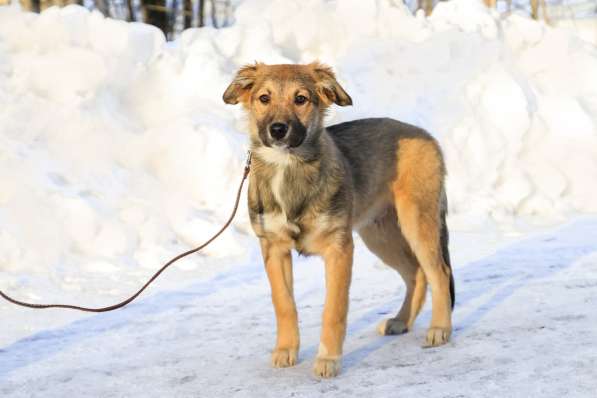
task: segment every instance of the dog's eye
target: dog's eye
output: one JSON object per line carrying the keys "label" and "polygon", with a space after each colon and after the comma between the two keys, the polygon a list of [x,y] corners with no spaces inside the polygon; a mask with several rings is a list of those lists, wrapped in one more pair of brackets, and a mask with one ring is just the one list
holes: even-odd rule
{"label": "dog's eye", "polygon": [[307,98],[305,96],[301,95],[297,95],[295,98],[295,104],[300,105],[301,105],[307,102]]}
{"label": "dog's eye", "polygon": [[259,97],[259,101],[264,104],[266,104],[270,102],[270,98],[269,96],[264,94]]}

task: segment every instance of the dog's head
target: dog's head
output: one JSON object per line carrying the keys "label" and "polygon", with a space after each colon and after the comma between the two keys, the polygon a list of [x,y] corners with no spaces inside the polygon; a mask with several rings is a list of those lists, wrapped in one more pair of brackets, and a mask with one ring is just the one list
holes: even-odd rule
{"label": "dog's head", "polygon": [[254,144],[261,145],[286,151],[291,151],[311,141],[321,128],[325,111],[333,102],[341,106],[352,105],[352,100],[337,81],[331,68],[316,62],[305,65],[267,65],[259,63],[241,68],[222,96],[226,104],[242,103],[249,116],[251,138]]}

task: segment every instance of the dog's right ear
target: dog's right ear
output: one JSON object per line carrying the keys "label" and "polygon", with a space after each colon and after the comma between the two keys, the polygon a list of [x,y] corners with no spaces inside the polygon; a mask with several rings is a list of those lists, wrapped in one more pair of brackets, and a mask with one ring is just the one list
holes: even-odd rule
{"label": "dog's right ear", "polygon": [[259,64],[255,63],[256,64],[243,66],[237,73],[235,77],[223,94],[223,101],[227,104],[237,104],[240,102],[248,103],[250,89],[251,89],[255,81]]}

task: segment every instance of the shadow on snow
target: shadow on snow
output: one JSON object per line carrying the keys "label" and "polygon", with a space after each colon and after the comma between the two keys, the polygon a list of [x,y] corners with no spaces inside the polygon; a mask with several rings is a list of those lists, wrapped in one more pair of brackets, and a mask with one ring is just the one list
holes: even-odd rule
{"label": "shadow on snow", "polygon": [[[585,219],[570,224],[546,234],[521,241],[501,250],[490,256],[456,269],[455,274],[457,293],[455,312],[454,338],[458,338],[459,332],[469,329],[518,290],[532,281],[547,277],[574,264],[576,260],[594,251],[597,232],[597,219]],[[39,332],[15,342],[1,349],[0,377],[5,377],[11,372],[51,356],[85,339],[122,328],[130,323],[132,319],[167,311],[177,306],[183,306],[196,299],[208,296],[224,288],[232,288],[241,283],[261,282],[266,279],[260,261],[255,260],[239,272],[237,267],[221,274],[210,280],[185,287],[184,291],[160,292],[134,303],[119,311],[91,316],[53,330]],[[400,303],[399,297],[395,297],[367,311],[356,319],[350,320],[347,334],[349,339],[367,327],[373,330],[381,315],[396,312]],[[395,340],[391,337],[377,336],[371,338],[365,345],[344,354],[343,369],[355,368],[366,357]],[[461,318],[457,318],[459,309],[472,301],[488,295],[488,280],[494,293],[483,302],[468,309],[468,313]],[[315,356],[316,347],[312,346],[302,350],[301,357],[308,358]],[[419,323],[429,322],[430,314],[428,310],[419,317]]]}

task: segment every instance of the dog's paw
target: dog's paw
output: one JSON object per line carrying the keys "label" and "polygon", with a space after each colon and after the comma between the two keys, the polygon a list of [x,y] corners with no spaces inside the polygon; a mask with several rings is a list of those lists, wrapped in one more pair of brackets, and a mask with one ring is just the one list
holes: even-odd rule
{"label": "dog's paw", "polygon": [[340,371],[341,366],[341,362],[340,358],[335,359],[327,358],[316,358],[313,369],[314,373],[316,377],[325,378],[329,378],[337,376]]}
{"label": "dog's paw", "polygon": [[433,347],[445,344],[449,341],[451,333],[451,328],[430,327],[427,332],[426,340],[423,346],[425,348]]}
{"label": "dog's paw", "polygon": [[396,335],[403,334],[408,332],[408,328],[405,322],[401,320],[394,318],[384,319],[377,327],[377,330],[380,335]]}
{"label": "dog's paw", "polygon": [[294,366],[296,364],[298,355],[298,349],[276,349],[272,352],[271,361],[273,367],[278,368],[282,368]]}

